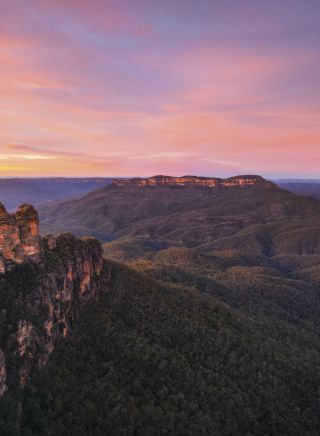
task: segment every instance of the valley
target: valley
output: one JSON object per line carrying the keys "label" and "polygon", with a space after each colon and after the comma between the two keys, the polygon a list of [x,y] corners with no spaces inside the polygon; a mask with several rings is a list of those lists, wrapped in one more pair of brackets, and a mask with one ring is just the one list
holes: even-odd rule
{"label": "valley", "polygon": [[[84,435],[89,427],[92,434],[181,435],[277,435],[308,434],[316,436],[320,430],[317,408],[320,366],[320,204],[315,198],[295,195],[258,176],[241,176],[227,180],[196,178],[158,178],[115,181],[80,198],[40,207],[40,237],[36,212],[25,205],[21,210],[27,211],[24,226],[33,220],[33,240],[24,229],[25,240],[12,240],[6,249],[2,249],[6,267],[0,283],[3,332],[0,345],[1,382],[0,425],[2,435]],[[14,257],[22,242],[27,254],[30,243],[37,248],[37,256]],[[4,227],[15,218],[4,210]]]}

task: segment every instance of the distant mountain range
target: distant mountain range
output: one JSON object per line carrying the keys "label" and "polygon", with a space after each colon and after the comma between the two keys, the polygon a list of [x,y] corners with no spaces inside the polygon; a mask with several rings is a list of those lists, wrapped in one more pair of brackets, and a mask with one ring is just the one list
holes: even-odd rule
{"label": "distant mountain range", "polygon": [[295,193],[299,195],[307,195],[312,196],[320,200],[320,180],[302,180],[304,179],[298,180],[293,179],[291,180],[280,180],[275,182],[282,188]]}
{"label": "distant mountain range", "polygon": [[[38,230],[34,209],[24,206],[11,216],[2,208],[0,235],[17,235],[18,239],[2,238],[5,271],[0,280],[0,385],[0,433],[4,435],[130,435],[259,435],[270,436],[319,435],[320,335],[320,202],[309,196],[300,196],[258,176],[237,176],[228,179],[156,176],[149,178],[121,179],[78,198],[40,207],[42,233],[73,232],[80,236],[94,235],[104,242],[104,259],[100,242],[90,238],[79,240],[69,234],[38,238],[36,265],[17,255],[16,246],[29,250],[31,229]],[[29,217],[20,221],[21,211]]]}
{"label": "distant mountain range", "polygon": [[[68,178],[66,177],[52,177],[48,178],[0,178],[0,186],[1,200],[8,210],[13,210],[23,203],[31,203],[36,206],[44,204],[48,205],[65,200],[79,198],[92,191],[104,187],[109,184],[114,180],[120,183],[125,183],[125,180],[145,180],[136,178],[134,179],[124,178],[120,179],[97,177]],[[320,199],[320,183],[316,180],[276,180],[274,182],[284,189],[303,195],[311,195]],[[206,177],[197,177],[198,181],[202,180],[202,184],[215,183],[222,183],[223,179]],[[181,180],[181,177],[171,179]]]}
{"label": "distant mountain range", "polygon": [[0,178],[0,192],[1,200],[8,210],[16,209],[21,203],[31,203],[35,205],[42,204],[50,204],[56,201],[61,201],[68,198],[75,198],[83,195],[91,191],[107,185],[113,179],[107,178],[79,178],[51,177],[49,178]]}

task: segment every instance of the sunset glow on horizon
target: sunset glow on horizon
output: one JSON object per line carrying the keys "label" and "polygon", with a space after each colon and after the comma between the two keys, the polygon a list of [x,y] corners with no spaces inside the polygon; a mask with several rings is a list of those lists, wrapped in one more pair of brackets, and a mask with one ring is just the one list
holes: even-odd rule
{"label": "sunset glow on horizon", "polygon": [[271,178],[320,178],[320,2],[316,0],[225,0],[135,0],[0,0],[0,177],[18,176],[150,176],[155,174],[216,176],[226,177],[238,174],[259,174]]}

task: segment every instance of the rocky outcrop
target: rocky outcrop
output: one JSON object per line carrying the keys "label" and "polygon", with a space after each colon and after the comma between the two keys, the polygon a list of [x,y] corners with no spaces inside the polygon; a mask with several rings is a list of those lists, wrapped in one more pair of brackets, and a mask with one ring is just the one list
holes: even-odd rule
{"label": "rocky outcrop", "polygon": [[[79,315],[83,307],[109,288],[109,272],[104,262],[102,246],[95,238],[78,239],[70,234],[63,234],[56,237],[48,236],[43,238],[40,245],[38,233],[38,218],[33,208],[25,206],[20,208],[18,216],[5,215],[7,222],[6,235],[12,243],[3,253],[10,258],[10,270],[3,274],[1,280],[1,291],[7,299],[15,302],[15,308],[0,301],[0,320],[5,327],[0,338],[0,397],[12,387],[6,382],[7,374],[18,383],[24,386],[34,366],[40,368],[46,364],[58,338],[66,336]],[[11,256],[12,247],[18,247],[23,256],[15,257]],[[5,362],[17,361],[12,367]],[[29,258],[34,260],[34,254],[38,262],[29,262]]]}
{"label": "rocky outcrop", "polygon": [[244,175],[240,176],[237,176],[225,179],[222,180],[220,186],[227,188],[232,187],[248,187],[271,188],[278,188],[276,184],[267,180],[260,176],[254,175]]}
{"label": "rocky outcrop", "polygon": [[16,213],[11,214],[7,212],[3,204],[0,202],[0,274],[5,272],[16,264],[20,264],[26,261],[27,259],[34,262],[39,262],[41,249],[40,247],[39,224],[38,213],[31,205],[25,204],[20,206]]}
{"label": "rocky outcrop", "polygon": [[161,186],[184,187],[188,186],[216,188],[247,187],[276,188],[275,184],[266,180],[260,176],[254,175],[237,176],[225,179],[205,177],[189,176],[175,177],[159,175],[148,178],[117,179],[113,179],[112,186],[119,187],[150,187]]}

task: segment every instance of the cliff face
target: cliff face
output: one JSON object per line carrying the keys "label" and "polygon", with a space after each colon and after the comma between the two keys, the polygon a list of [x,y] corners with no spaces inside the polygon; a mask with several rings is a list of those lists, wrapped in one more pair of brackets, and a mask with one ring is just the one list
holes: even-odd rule
{"label": "cliff face", "polygon": [[20,206],[17,212],[13,214],[9,214],[0,202],[0,273],[3,273],[16,264],[22,263],[27,259],[35,262],[39,262],[41,249],[40,248],[39,225],[38,212],[30,205],[24,204]]}
{"label": "cliff face", "polygon": [[0,278],[0,355],[0,397],[16,383],[25,384],[33,367],[41,367],[45,365],[59,337],[67,335],[73,323],[78,316],[83,306],[96,298],[100,292],[108,290],[109,274],[104,263],[102,248],[99,242],[92,238],[78,239],[69,234],[64,234],[55,238],[50,236],[39,240],[37,214],[31,206],[24,205],[12,216],[2,210],[3,218],[0,229],[1,251],[5,273]]}
{"label": "cliff face", "polygon": [[189,186],[193,186],[215,188],[246,187],[252,187],[254,186],[266,188],[271,188],[276,187],[276,185],[266,180],[260,176],[252,175],[237,176],[225,179],[205,177],[190,176],[174,177],[160,175],[147,178],[119,179],[113,179],[112,185],[118,187],[143,187],[166,186]]}

